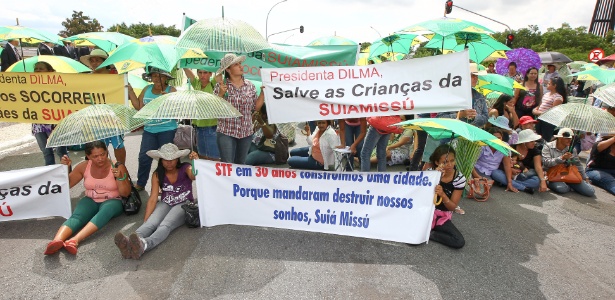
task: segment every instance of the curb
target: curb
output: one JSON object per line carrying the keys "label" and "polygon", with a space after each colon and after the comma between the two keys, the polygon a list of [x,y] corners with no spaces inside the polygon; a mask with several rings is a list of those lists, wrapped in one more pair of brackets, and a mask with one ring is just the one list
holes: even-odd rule
{"label": "curb", "polygon": [[20,149],[28,147],[36,143],[34,136],[29,135],[31,136],[26,136],[16,140],[7,141],[9,142],[0,143],[0,159],[5,158],[3,157],[7,156],[16,151],[19,151]]}

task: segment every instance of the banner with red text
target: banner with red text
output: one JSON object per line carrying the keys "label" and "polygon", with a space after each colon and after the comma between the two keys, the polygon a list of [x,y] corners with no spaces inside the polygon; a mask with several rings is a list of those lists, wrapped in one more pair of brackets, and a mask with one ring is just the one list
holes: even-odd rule
{"label": "banner with red text", "polygon": [[127,95],[125,89],[127,82],[126,75],[92,74],[68,74],[52,72],[38,73],[5,73],[0,73],[0,122],[10,122],[56,124],[69,114],[93,104],[127,104]]}
{"label": "banner with red text", "polygon": [[452,111],[472,108],[471,88],[468,52],[464,52],[363,66],[338,66],[324,67],[261,69],[262,81],[265,86],[265,98],[269,122],[276,123],[351,118],[374,116],[397,115]]}
{"label": "banner with red text", "polygon": [[439,182],[440,172],[433,171],[423,172],[374,173],[354,172],[343,173],[333,172],[271,168],[256,166],[248,166],[202,160],[197,160],[196,165],[198,172],[196,178],[201,224],[207,227],[226,224],[261,226],[317,232],[394,241],[415,244],[426,242],[429,237],[434,209],[433,201],[435,186]]}
{"label": "banner with red text", "polygon": [[0,221],[7,221],[56,216],[69,218],[71,214],[71,206],[67,167],[65,165],[57,164],[56,165],[0,172]]}

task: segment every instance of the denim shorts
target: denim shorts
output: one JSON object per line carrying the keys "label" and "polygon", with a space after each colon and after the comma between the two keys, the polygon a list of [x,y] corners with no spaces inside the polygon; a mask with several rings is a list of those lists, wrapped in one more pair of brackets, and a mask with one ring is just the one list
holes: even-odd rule
{"label": "denim shorts", "polygon": [[211,126],[209,127],[196,127],[197,141],[197,149],[199,155],[211,158],[218,159],[220,158],[219,148],[218,148],[216,131],[218,126]]}
{"label": "denim shorts", "polygon": [[102,141],[107,145],[111,144],[112,145],[114,149],[120,149],[124,148],[124,143],[123,139],[124,135],[119,135],[121,136],[117,136],[109,138],[103,139]]}

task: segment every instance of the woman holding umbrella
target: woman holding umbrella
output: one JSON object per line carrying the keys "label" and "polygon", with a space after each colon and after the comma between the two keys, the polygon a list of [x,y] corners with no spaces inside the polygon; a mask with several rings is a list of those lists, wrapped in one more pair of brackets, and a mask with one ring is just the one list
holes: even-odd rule
{"label": "woman holding umbrella", "polygon": [[[113,218],[123,213],[123,207],[121,197],[129,197],[131,190],[131,183],[127,180],[128,172],[124,165],[113,166],[109,158],[106,144],[101,141],[95,141],[85,145],[86,160],[77,165],[69,175],[69,184],[71,188],[84,179],[85,195],[77,204],[73,213],[58,230],[53,240],[49,242],[44,253],[46,255],[54,254],[63,247],[71,254],[76,255],[78,246],[80,242],[94,233],[105,225]],[[70,167],[72,163],[68,156],[63,156],[61,162]]]}
{"label": "woman holding umbrella", "polygon": [[[541,100],[540,106],[533,109],[533,114],[538,117],[550,109],[561,104],[567,103],[567,90],[564,82],[561,78],[555,77],[548,80],[546,87],[547,91],[543,96]],[[546,141],[550,141],[553,136],[553,131],[555,130],[555,126],[549,123],[539,120],[537,127],[537,131]]]}
{"label": "woman holding umbrella", "polygon": [[542,150],[543,163],[546,171],[551,168],[561,164],[565,164],[569,163],[576,166],[583,180],[579,183],[549,182],[548,187],[557,193],[562,194],[569,192],[572,189],[582,195],[590,197],[594,195],[595,192],[593,187],[589,184],[589,180],[582,165],[575,149],[570,152],[572,139],[574,135],[573,131],[569,128],[561,128],[555,136],[555,140],[545,144]]}
{"label": "woman holding umbrella", "polygon": [[[225,99],[235,107],[242,115],[243,117],[218,119],[217,138],[221,161],[230,163],[245,164],[252,140],[253,128],[252,111],[260,111],[264,101],[264,93],[261,92],[259,97],[254,84],[244,78],[242,63],[247,58],[244,56],[238,56],[232,53],[227,53],[220,62],[220,69],[216,72],[217,80],[213,93]],[[224,79],[220,78],[224,72]]]}
{"label": "woman holding umbrella", "polygon": [[593,184],[602,188],[615,195],[615,136],[603,136],[601,141],[595,144],[592,148],[589,161],[587,165],[587,176]]}
{"label": "woman holding umbrella", "polygon": [[[153,159],[147,155],[147,151],[159,149],[164,144],[172,143],[178,126],[177,121],[168,119],[152,119],[146,120],[140,148],[139,156],[138,179],[135,186],[139,191],[143,190],[148,181],[149,173]],[[148,74],[151,78],[153,84],[144,88],[137,99],[133,89],[129,86],[129,97],[134,108],[139,110],[153,100],[162,95],[176,91],[176,89],[168,84],[168,81],[174,78],[168,72],[154,67],[148,67]]]}

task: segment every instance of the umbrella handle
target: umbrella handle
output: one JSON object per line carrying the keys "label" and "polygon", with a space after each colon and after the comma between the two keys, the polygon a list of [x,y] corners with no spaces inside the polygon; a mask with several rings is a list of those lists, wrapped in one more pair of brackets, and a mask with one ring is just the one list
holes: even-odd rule
{"label": "umbrella handle", "polygon": [[194,160],[194,159],[191,161],[192,173],[195,176],[199,175],[198,174],[198,170],[195,169]]}
{"label": "umbrella handle", "polygon": [[434,196],[433,201],[435,206],[437,206],[441,204],[443,200],[441,199],[443,198],[438,198],[437,194],[434,194]]}

